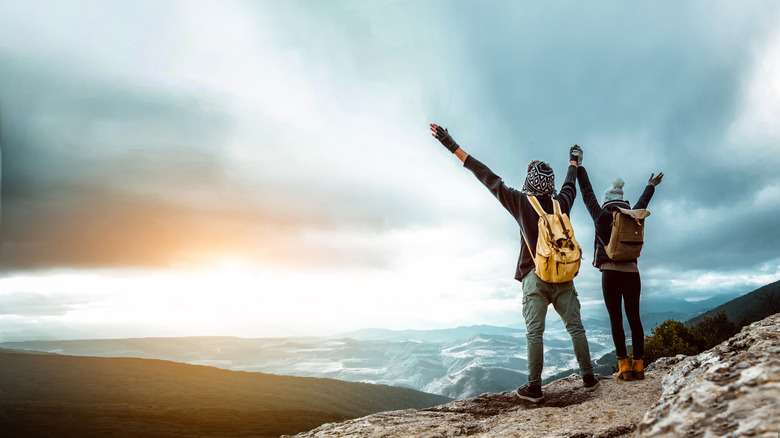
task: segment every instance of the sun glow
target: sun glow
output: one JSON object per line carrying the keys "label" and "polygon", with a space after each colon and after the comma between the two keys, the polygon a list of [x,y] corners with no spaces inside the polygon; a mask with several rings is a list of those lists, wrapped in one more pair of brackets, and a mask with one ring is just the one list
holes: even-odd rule
{"label": "sun glow", "polygon": [[[277,265],[264,265],[254,259],[222,253],[205,258],[197,265],[161,270],[117,270],[52,272],[2,278],[0,296],[13,296],[15,302],[28,302],[31,309],[45,301],[64,302],[54,314],[36,315],[36,322],[42,318],[50,323],[92,332],[88,337],[115,337],[113,327],[127,328],[123,337],[152,336],[228,335],[250,337],[260,337],[296,334],[329,334],[369,327],[403,328],[438,328],[456,325],[484,323],[500,314],[507,317],[506,325],[515,322],[519,316],[519,301],[514,294],[496,296],[494,287],[485,284],[483,278],[474,278],[472,271],[488,260],[506,257],[502,254],[472,252],[475,243],[464,237],[457,244],[446,237],[450,233],[439,231],[432,236],[413,229],[383,237],[373,236],[374,243],[382,247],[390,240],[411,253],[404,255],[403,260],[372,268],[345,266],[322,269],[311,267],[282,268]],[[416,250],[421,247],[436,248],[437,257],[422,255]],[[466,245],[471,256],[463,256],[461,245]],[[2,312],[13,316],[13,308]],[[501,284],[506,289],[517,285]]]}
{"label": "sun glow", "polygon": [[3,279],[3,295],[21,294],[34,289],[49,299],[77,296],[61,315],[50,315],[45,318],[58,320],[67,325],[129,325],[159,327],[165,334],[234,334],[255,327],[280,325],[286,322],[285,315],[297,314],[305,317],[310,308],[301,304],[295,292],[314,288],[315,284],[311,279],[280,276],[267,273],[250,271],[240,261],[228,261],[216,268],[193,271],[102,272],[93,274],[67,273],[43,276],[14,277]]}

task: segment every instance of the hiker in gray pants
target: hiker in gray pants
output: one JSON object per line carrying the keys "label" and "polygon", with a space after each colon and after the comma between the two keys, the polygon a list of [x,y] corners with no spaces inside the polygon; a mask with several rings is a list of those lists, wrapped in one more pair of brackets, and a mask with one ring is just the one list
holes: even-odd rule
{"label": "hiker in gray pants", "polygon": [[569,214],[576,195],[577,154],[583,154],[578,145],[570,149],[570,165],[560,193],[556,193],[553,171],[549,164],[536,160],[530,162],[523,189],[519,190],[509,187],[485,165],[461,149],[445,128],[431,123],[432,135],[463,162],[464,167],[470,170],[490,191],[514,217],[528,241],[529,248],[522,244],[515,275],[516,280],[521,281],[523,290],[523,316],[526,322],[529,379],[527,384],[517,389],[517,397],[537,403],[542,401],[541,378],[543,363],[543,334],[547,309],[550,303],[562,319],[571,338],[585,388],[589,390],[595,389],[599,381],[594,375],[585,331],[581,322],[580,303],[572,280],[562,283],[549,283],[540,279],[535,272],[534,260],[530,248],[535,248],[538,237],[538,216],[527,196],[535,196],[546,212],[553,212],[553,199],[557,200],[563,213]]}

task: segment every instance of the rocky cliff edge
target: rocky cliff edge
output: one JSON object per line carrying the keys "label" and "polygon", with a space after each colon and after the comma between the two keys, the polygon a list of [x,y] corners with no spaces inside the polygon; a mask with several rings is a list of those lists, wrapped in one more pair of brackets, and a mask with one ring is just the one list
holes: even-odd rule
{"label": "rocky cliff edge", "polygon": [[648,367],[645,380],[626,382],[604,375],[596,391],[588,392],[583,389],[581,378],[575,374],[544,386],[545,402],[537,405],[517,399],[512,392],[482,395],[473,399],[459,400],[429,409],[385,412],[343,422],[326,424],[309,432],[298,434],[295,438],[370,438],[415,437],[436,438],[469,436],[474,437],[557,437],[578,438],[699,436],[704,437],[779,437],[780,409],[780,313],[748,326],[729,340],[697,356],[660,359]]}

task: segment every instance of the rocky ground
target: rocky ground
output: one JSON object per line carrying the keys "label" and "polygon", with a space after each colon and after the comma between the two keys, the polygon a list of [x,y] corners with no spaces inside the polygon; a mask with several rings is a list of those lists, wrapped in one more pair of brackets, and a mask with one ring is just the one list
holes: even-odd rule
{"label": "rocky ground", "polygon": [[627,382],[605,375],[595,391],[588,392],[583,389],[581,377],[573,375],[544,386],[545,402],[538,405],[518,399],[511,392],[488,394],[427,409],[386,412],[339,423],[326,424],[309,432],[298,434],[296,438],[358,438],[423,437],[427,438],[468,436],[477,437],[534,437],[601,438],[630,436],[653,437],[699,436],[704,437],[732,437],[755,436],[777,438],[780,418],[780,313],[742,329],[739,334],[709,351],[693,357],[664,358],[648,367],[645,380]]}
{"label": "rocky ground", "polygon": [[455,401],[451,403],[423,410],[409,410],[381,413],[337,424],[327,424],[307,433],[299,434],[297,438],[369,437],[373,438],[396,437],[453,437],[462,436],[485,437],[619,437],[632,433],[648,409],[658,400],[662,393],[662,380],[669,368],[668,363],[664,362],[648,370],[645,380],[626,382],[610,376],[601,376],[602,380],[596,390],[588,392],[583,389],[581,377],[573,375],[544,386],[545,402],[537,405],[520,399],[511,392],[484,395],[471,399]]}

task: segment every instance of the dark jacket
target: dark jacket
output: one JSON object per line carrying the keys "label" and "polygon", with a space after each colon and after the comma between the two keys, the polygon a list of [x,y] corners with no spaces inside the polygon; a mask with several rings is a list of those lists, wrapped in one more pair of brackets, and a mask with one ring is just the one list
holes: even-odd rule
{"label": "dark jacket", "polygon": [[[529,239],[528,243],[535,252],[538,236],[538,223],[539,217],[528,200],[527,196],[519,191],[504,184],[503,180],[481,162],[469,155],[464,162],[464,167],[470,170],[490,191],[510,213],[516,220],[525,236]],[[559,202],[563,213],[569,214],[576,196],[576,187],[574,182],[576,178],[576,166],[569,166],[564,183],[555,199]],[[535,269],[533,258],[521,236],[521,247],[515,275],[516,280],[521,281],[524,276]],[[553,213],[553,196],[541,196],[537,198],[546,212]]]}
{"label": "dark jacket", "polygon": [[[625,200],[610,201],[603,205],[600,205],[591,185],[586,169],[581,166],[577,168],[577,178],[582,194],[582,198],[595,224],[594,255],[594,260],[593,264],[597,267],[603,263],[612,261],[607,255],[604,246],[600,243],[609,244],[611,232],[611,227],[613,219],[612,212],[618,208],[632,209],[631,205]],[[646,209],[654,193],[654,185],[648,184],[633,209]]]}

